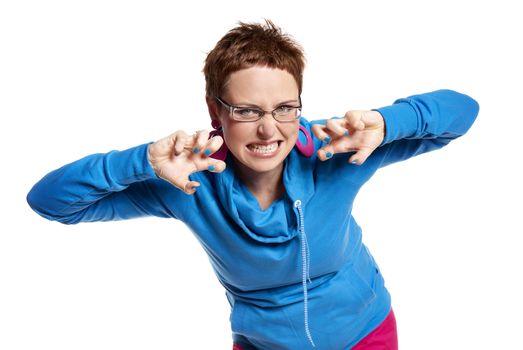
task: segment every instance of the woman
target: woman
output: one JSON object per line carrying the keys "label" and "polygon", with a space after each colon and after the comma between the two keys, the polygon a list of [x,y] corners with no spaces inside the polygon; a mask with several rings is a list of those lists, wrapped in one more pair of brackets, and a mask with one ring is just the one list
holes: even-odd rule
{"label": "woman", "polygon": [[396,326],[390,298],[378,266],[361,240],[361,230],[351,214],[356,193],[378,168],[444,146],[467,131],[478,113],[478,104],[468,96],[449,90],[441,90],[397,100],[393,105],[366,111],[348,111],[343,118],[310,122],[301,116],[301,98],[304,57],[300,46],[271,22],[263,24],[240,24],[225,35],[208,55],[205,62],[206,100],[214,131],[202,130],[192,135],[178,131],[162,139],[126,150],[88,156],[51,172],[35,185],[27,197],[29,205],[43,217],[68,224],[83,222],[128,219],[146,215],[175,218],[183,221],[194,233],[207,253],[231,305],[231,325],[235,349],[397,349]]}

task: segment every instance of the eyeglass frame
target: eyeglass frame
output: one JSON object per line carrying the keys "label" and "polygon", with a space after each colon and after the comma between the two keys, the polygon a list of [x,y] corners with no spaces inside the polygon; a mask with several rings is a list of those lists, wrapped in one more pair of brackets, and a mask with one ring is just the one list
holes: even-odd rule
{"label": "eyeglass frame", "polygon": [[[301,96],[299,96],[299,106],[281,105],[271,111],[266,111],[262,109],[257,106],[253,107],[244,106],[244,107],[232,105],[224,101],[219,97],[215,95],[215,99],[219,101],[223,106],[229,109],[229,114],[232,119],[239,122],[257,122],[267,114],[270,113],[275,120],[279,122],[291,122],[300,118],[301,116],[301,112],[302,107]],[[265,113],[254,120],[238,120],[233,117],[235,109],[252,109],[260,111]],[[295,108],[300,111],[294,119],[290,120],[285,120],[281,121],[276,118],[275,111],[283,106]]]}

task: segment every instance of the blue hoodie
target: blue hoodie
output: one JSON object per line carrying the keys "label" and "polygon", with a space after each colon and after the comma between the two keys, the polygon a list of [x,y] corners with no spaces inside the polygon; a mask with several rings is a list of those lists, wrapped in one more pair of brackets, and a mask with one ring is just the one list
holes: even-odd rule
{"label": "blue hoodie", "polygon": [[[256,199],[234,172],[232,157],[227,158],[227,168],[221,173],[201,172],[190,175],[191,179],[202,183],[194,195],[188,195],[156,176],[147,158],[148,143],[122,151],[90,155],[53,171],[40,180],[29,192],[27,199],[32,209],[45,218],[67,224],[85,222],[129,219],[149,215],[179,219],[184,222],[195,235],[208,255],[217,277],[225,289],[231,308],[230,322],[235,342],[260,349],[349,349],[381,323],[391,310],[391,300],[378,266],[362,241],[362,231],[352,215],[352,206],[359,189],[379,168],[444,146],[467,131],[477,116],[479,105],[468,96],[449,90],[440,90],[397,100],[393,105],[377,109],[385,119],[386,133],[383,142],[361,166],[347,163],[349,154],[337,154],[327,161],[321,162],[315,154],[307,159],[294,148],[285,160],[283,177],[286,193],[263,211]],[[302,117],[299,122],[310,132],[311,124],[326,122],[322,120],[310,122]],[[320,140],[313,138],[315,151],[325,144]]]}

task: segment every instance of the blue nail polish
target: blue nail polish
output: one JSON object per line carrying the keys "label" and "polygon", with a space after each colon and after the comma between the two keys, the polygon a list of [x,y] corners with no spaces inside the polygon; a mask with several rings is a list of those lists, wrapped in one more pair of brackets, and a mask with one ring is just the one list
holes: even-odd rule
{"label": "blue nail polish", "polygon": [[327,158],[331,158],[332,157],[332,153],[331,152],[327,152],[326,155]]}
{"label": "blue nail polish", "polygon": [[197,147],[196,146],[193,150],[193,153],[198,153],[199,152],[199,148]]}
{"label": "blue nail polish", "polygon": [[345,136],[349,136],[349,132],[347,131],[345,131],[343,135]]}
{"label": "blue nail polish", "polygon": [[204,152],[205,155],[208,156],[212,153],[211,152],[209,149],[206,149]]}
{"label": "blue nail polish", "polygon": [[215,167],[213,165],[209,165],[211,166],[208,166],[208,170],[211,171],[215,170]]}
{"label": "blue nail polish", "polygon": [[325,137],[323,141],[329,143],[327,142],[331,142],[331,138],[328,136],[326,137]]}

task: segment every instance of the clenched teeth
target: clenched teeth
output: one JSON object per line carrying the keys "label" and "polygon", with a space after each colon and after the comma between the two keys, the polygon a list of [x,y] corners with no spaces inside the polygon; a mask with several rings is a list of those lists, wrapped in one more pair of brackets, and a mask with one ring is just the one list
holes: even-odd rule
{"label": "clenched teeth", "polygon": [[251,144],[247,146],[250,150],[255,152],[262,153],[270,153],[275,151],[278,147],[278,142],[276,142],[269,145],[261,145]]}

